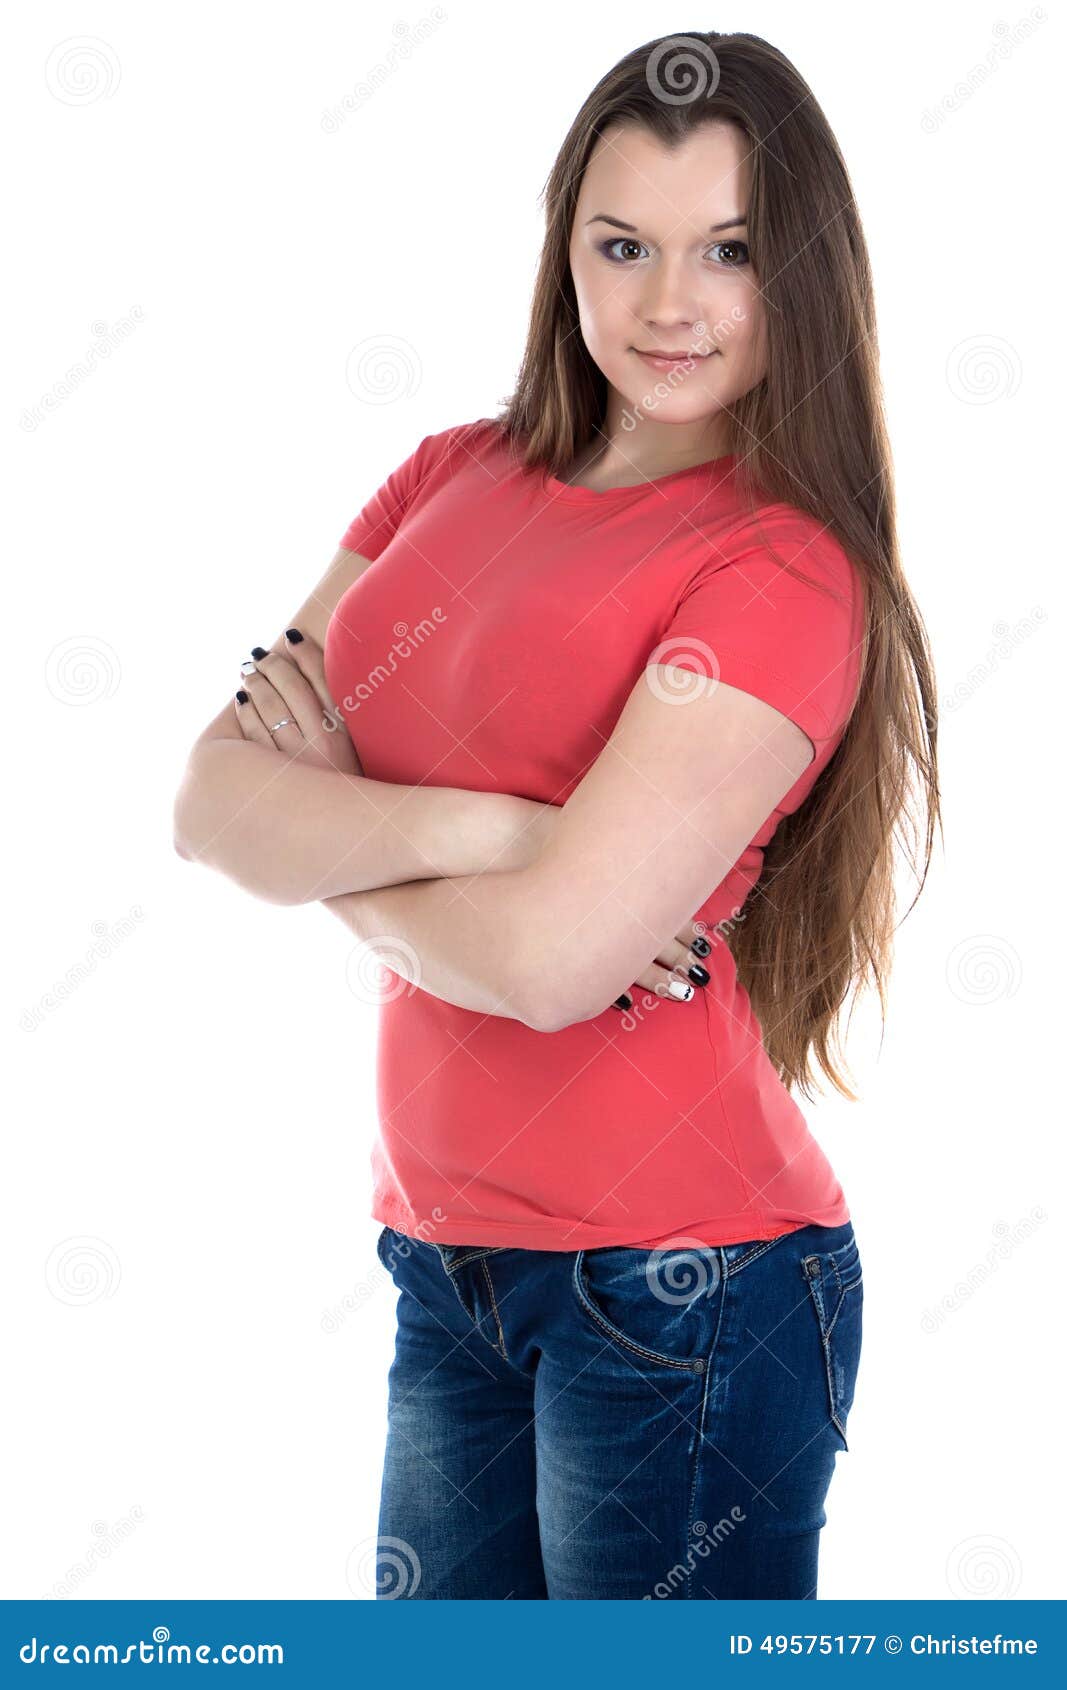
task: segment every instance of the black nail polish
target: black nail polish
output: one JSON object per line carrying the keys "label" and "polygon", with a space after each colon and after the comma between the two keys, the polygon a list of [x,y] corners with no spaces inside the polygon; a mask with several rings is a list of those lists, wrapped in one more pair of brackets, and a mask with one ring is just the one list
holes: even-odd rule
{"label": "black nail polish", "polygon": [[252,647],[251,656],[258,661],[264,658],[268,653],[265,649],[260,646]]}
{"label": "black nail polish", "polygon": [[711,949],[711,945],[706,939],[701,936],[696,936],[689,947],[695,954],[702,957],[708,955]]}
{"label": "black nail polish", "polygon": [[633,1001],[629,994],[624,992],[619,998],[614,1001],[613,1006],[621,1010],[627,1010],[631,1008]]}
{"label": "black nail polish", "polygon": [[236,702],[240,705],[247,704],[249,697],[248,693],[243,689],[239,689],[235,694]]}
{"label": "black nail polish", "polygon": [[706,987],[710,980],[710,976],[709,972],[699,965],[694,965],[687,970],[688,977],[702,987]]}
{"label": "black nail polish", "polygon": [[285,636],[288,641],[293,644],[301,643],[303,639],[303,635],[297,629],[293,628],[285,631]]}

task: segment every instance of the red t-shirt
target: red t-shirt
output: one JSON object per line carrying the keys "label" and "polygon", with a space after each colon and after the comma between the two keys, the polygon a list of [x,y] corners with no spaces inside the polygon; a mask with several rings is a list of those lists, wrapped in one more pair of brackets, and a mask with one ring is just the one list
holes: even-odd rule
{"label": "red t-shirt", "polygon": [[759,516],[780,555],[839,593],[832,599],[779,568],[738,499],[730,457],[631,487],[597,491],[524,470],[491,418],[428,435],[352,521],[340,544],[375,561],[341,598],[325,634],[325,675],[370,779],[496,791],[563,805],[602,749],[649,657],[682,664],[687,645],[704,673],[710,647],[722,681],[765,699],[799,724],[817,747],[814,760],[693,917],[709,929],[711,983],[680,1004],[633,986],[634,1011],[614,1009],[547,1035],[516,1020],[460,1009],[392,974],[379,1011],[377,1082],[379,1133],[372,1151],[373,1217],[397,1230],[438,1241],[559,1250],[618,1245],[653,1247],[681,1237],[710,1245],[771,1238],[813,1222],[833,1227],[850,1218],[845,1196],[799,1107],[775,1073],[727,944],[710,930],[741,907],[779,819],[799,806],[838,743],[858,688],[863,602],[861,580],[840,544],[811,517],[787,505],[762,505]]}

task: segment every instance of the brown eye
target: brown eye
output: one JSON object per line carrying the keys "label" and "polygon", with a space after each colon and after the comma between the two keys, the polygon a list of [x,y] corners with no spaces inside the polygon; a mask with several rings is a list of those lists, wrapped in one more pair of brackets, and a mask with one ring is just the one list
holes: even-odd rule
{"label": "brown eye", "polygon": [[624,263],[630,262],[630,259],[617,257],[613,249],[619,247],[641,250],[642,244],[629,237],[616,237],[618,238],[601,243],[600,250],[615,262]]}
{"label": "brown eye", "polygon": [[742,256],[730,257],[723,261],[730,267],[740,267],[749,261],[749,251],[746,243],[739,241],[723,241],[716,244],[714,250],[718,252]]}

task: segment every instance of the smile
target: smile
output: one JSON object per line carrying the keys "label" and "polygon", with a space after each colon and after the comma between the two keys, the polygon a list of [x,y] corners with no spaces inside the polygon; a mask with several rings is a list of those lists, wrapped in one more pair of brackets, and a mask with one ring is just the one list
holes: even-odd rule
{"label": "smile", "polygon": [[647,352],[634,348],[637,355],[654,367],[664,369],[669,369],[681,364],[703,360],[715,355],[715,353],[701,353],[679,352],[661,353]]}

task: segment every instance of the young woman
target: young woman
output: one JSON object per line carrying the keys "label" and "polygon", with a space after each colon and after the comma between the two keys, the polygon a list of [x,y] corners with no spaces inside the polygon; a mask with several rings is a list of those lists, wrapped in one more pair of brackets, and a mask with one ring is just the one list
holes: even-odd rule
{"label": "young woman", "polygon": [[238,693],[196,744],[176,806],[177,848],[280,903],[322,901],[384,962],[372,1214],[383,1223],[378,1253],[400,1289],[380,1521],[381,1595],[418,1598],[814,1598],[825,1498],[854,1396],[861,1341],[861,1263],[844,1193],[790,1091],[809,1090],[815,1063],[848,1098],[832,1046],[845,997],[873,979],[882,998],[894,924],[894,831],[922,792],[927,864],[938,810],[934,679],[926,637],[897,556],[867,254],[845,167],[824,116],[793,65],[759,37],[711,34],[653,41],[625,57],[588,96],[547,183],[547,231],[519,383],[505,413],[429,433],[353,520],[328,571],[273,648],[254,647]]}

